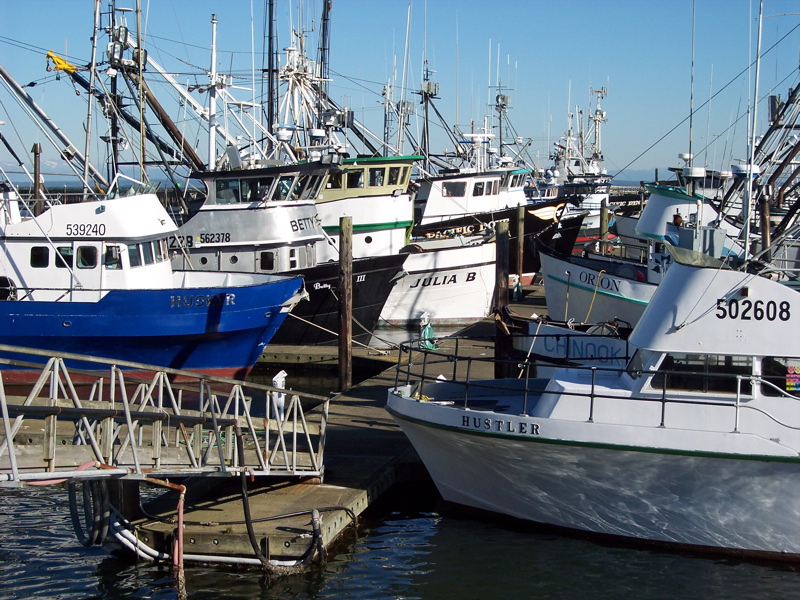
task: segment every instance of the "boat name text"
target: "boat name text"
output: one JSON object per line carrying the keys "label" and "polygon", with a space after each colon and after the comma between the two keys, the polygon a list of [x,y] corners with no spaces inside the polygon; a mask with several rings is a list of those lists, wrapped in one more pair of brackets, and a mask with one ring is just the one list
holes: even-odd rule
{"label": "boat name text", "polygon": [[327,283],[322,284],[324,283],[315,282],[313,286],[313,289],[317,290],[322,289],[331,289],[331,284]]}
{"label": "boat name text", "polygon": [[197,307],[210,306],[235,305],[235,294],[224,293],[218,294],[200,294],[184,296],[170,296],[170,308]]}
{"label": "boat name text", "polygon": [[296,219],[290,221],[290,225],[293,232],[315,229],[315,222],[313,218],[309,217],[304,218]]}
{"label": "boat name text", "polygon": [[[449,276],[445,275],[425,278],[418,278],[414,284],[408,287],[410,290],[420,286],[425,287],[441,285],[456,284],[458,283],[457,274],[453,274]],[[477,273],[475,272],[469,272],[466,276],[465,282],[475,281]]]}
{"label": "boat name text", "polygon": [[106,233],[106,225],[102,223],[82,223],[78,224],[66,224],[66,236],[104,236]]}
{"label": "boat name text", "polygon": [[592,286],[596,286],[602,289],[611,290],[618,292],[620,292],[620,282],[609,278],[610,277],[599,277],[599,282],[597,274],[581,271],[579,277],[580,282]]}
{"label": "boat name text", "polygon": [[758,300],[730,298],[730,299],[721,298],[717,300],[716,315],[717,319],[729,319],[745,321],[755,320],[759,321],[764,320],[773,321],[777,320],[788,321],[791,317],[791,307],[788,301],[779,302],[772,300],[766,301]]}
{"label": "boat name text", "polygon": [[466,428],[507,433],[514,433],[536,435],[540,435],[540,427],[538,423],[530,423],[523,421],[504,420],[463,415],[461,426]]}
{"label": "boat name text", "polygon": [[624,359],[623,350],[620,346],[616,347],[594,340],[585,340],[578,336],[546,336],[543,340],[544,350],[548,355],[574,359],[583,358],[595,358],[602,362],[620,360]]}

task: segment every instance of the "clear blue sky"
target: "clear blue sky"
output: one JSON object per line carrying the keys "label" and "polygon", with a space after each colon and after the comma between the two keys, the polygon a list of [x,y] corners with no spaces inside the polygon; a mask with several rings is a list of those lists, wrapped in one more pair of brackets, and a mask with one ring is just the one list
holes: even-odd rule
{"label": "clear blue sky", "polygon": [[[602,105],[608,120],[603,129],[603,149],[608,170],[613,174],[625,167],[634,174],[621,179],[639,179],[639,172],[680,165],[676,155],[689,150],[689,117],[692,65],[692,16],[695,12],[692,148],[698,164],[724,169],[731,158],[745,158],[746,111],[753,93],[752,78],[740,75],[755,57],[757,1],[742,0],[654,0],[502,0],[412,0],[408,88],[419,89],[424,51],[434,78],[441,86],[437,106],[447,120],[469,130],[471,120],[480,123],[487,110],[490,86],[500,81],[512,99],[511,119],[519,136],[532,138],[532,154],[544,164],[548,149],[565,130],[568,112],[589,108],[589,89],[608,88]],[[93,1],[0,0],[0,62],[20,83],[42,82],[28,91],[82,149],[85,108],[67,80],[56,81],[45,69],[45,53],[49,48],[80,65],[89,63]],[[396,64],[400,84],[409,0],[332,0],[331,45],[331,98],[354,109],[358,117],[379,133],[382,126],[381,91]],[[181,73],[182,82],[208,65],[212,12],[218,17],[218,69],[246,75],[251,69],[251,15],[255,27],[256,51],[260,53],[265,2],[261,0],[143,0],[146,48],[168,71]],[[774,47],[763,57],[758,95],[779,94],[785,98],[790,87],[797,85],[800,54],[800,4],[797,0],[764,0],[762,52]],[[318,28],[322,0],[304,1],[303,15],[298,17],[298,1],[277,1],[279,46],[289,44],[289,27]],[[8,93],[0,87],[2,131],[21,153],[42,137],[16,114]],[[449,143],[434,133],[434,150],[443,151]],[[766,106],[759,105],[759,130],[766,126]],[[7,165],[10,156],[0,147],[0,161]],[[134,0],[118,0],[118,6],[134,7]],[[717,141],[704,152],[708,139]],[[133,13],[129,13],[129,25],[134,29]]]}

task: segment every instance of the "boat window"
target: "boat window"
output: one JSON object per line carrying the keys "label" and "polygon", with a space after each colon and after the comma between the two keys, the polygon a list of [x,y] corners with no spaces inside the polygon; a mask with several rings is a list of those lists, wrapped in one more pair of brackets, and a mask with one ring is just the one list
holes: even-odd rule
{"label": "boat window", "polygon": [[494,195],[498,195],[500,188],[500,181],[495,179],[493,187],[493,192],[490,192]]}
{"label": "boat window", "polygon": [[229,204],[238,203],[240,200],[239,179],[232,179],[228,180],[216,180],[216,204]]}
{"label": "boat window", "polygon": [[389,167],[388,185],[398,185],[400,178],[400,167]]}
{"label": "boat window", "polygon": [[293,188],[289,199],[296,200],[302,197],[306,187],[307,187],[310,178],[309,175],[302,175],[298,177],[296,185]]}
{"label": "boat window", "polygon": [[113,245],[114,246],[107,246],[105,251],[104,262],[105,269],[121,269],[122,267],[120,248],[121,247]]}
{"label": "boat window", "polygon": [[72,268],[73,264],[73,248],[70,246],[66,246],[64,247],[57,247],[56,262],[56,266],[59,268]]}
{"label": "boat window", "polygon": [[333,172],[329,174],[326,185],[326,189],[342,189],[342,172]]}
{"label": "boat window", "polygon": [[156,262],[161,262],[168,259],[168,255],[167,242],[163,238],[154,242],[155,246],[156,254]]}
{"label": "boat window", "polygon": [[289,269],[294,269],[298,268],[297,253],[295,248],[291,248],[289,252]]}
{"label": "boat window", "polygon": [[384,185],[385,168],[369,168],[369,185],[373,187],[379,187]]}
{"label": "boat window", "polygon": [[265,251],[260,253],[260,257],[259,264],[260,270],[265,271],[270,271],[270,272],[275,270],[275,253],[270,251]]}
{"label": "boat window", "polygon": [[49,248],[45,246],[43,247],[35,247],[37,246],[31,248],[30,263],[31,267],[36,268],[45,268],[49,266]]}
{"label": "boat window", "polygon": [[445,197],[464,197],[466,192],[466,182],[444,182],[442,185],[442,195]]}
{"label": "boat window", "polygon": [[77,250],[76,264],[79,269],[86,269],[95,268],[97,265],[97,248],[93,246],[79,246]]}
{"label": "boat window", "polygon": [[280,178],[273,197],[276,200],[286,200],[290,195],[293,184],[295,179],[295,175],[285,175]]}
{"label": "boat window", "polygon": [[762,360],[762,377],[767,383],[761,382],[761,390],[764,395],[771,396],[780,396],[786,393],[796,396],[800,396],[800,359],[796,358],[774,357],[767,357]]}
{"label": "boat window", "polygon": [[364,173],[362,169],[352,170],[347,172],[347,189],[364,188]]}
{"label": "boat window", "polygon": [[131,267],[137,267],[142,265],[142,263],[139,245],[137,244],[130,244],[127,246],[128,252],[129,262]]}
{"label": "boat window", "polygon": [[146,242],[141,245],[142,247],[142,252],[144,259],[144,264],[149,265],[154,263],[154,255],[152,245],[150,242]]}
{"label": "boat window", "polygon": [[410,178],[410,172],[411,172],[409,167],[403,167],[402,169],[401,182],[403,185],[407,184]]}
{"label": "boat window", "polygon": [[650,360],[653,354],[652,351],[644,349],[637,349],[633,356],[631,358],[626,368],[626,372],[633,378],[636,379],[640,377]]}
{"label": "boat window", "polygon": [[483,196],[484,194],[484,188],[485,182],[480,181],[482,182],[477,182],[474,184],[472,196]]}
{"label": "boat window", "polygon": [[[751,357],[675,353],[665,355],[657,371],[651,379],[650,386],[654,389],[660,390],[664,389],[736,394],[737,390],[737,375],[748,377],[752,374],[752,361]],[[742,381],[741,392],[748,395],[752,393],[749,381]]]}
{"label": "boat window", "polygon": [[309,177],[308,183],[305,188],[301,194],[301,199],[311,199],[313,200],[317,198],[319,194],[319,190],[322,178],[321,176],[316,175]]}

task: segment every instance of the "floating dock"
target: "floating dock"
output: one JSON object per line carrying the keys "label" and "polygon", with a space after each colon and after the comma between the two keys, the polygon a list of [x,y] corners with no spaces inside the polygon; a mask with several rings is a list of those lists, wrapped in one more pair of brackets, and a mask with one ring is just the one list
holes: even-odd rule
{"label": "floating dock", "polygon": [[[428,476],[411,445],[385,409],[387,389],[395,384],[398,349],[377,356],[367,349],[353,351],[365,360],[385,362],[386,369],[331,400],[327,425],[323,478],[247,482],[247,500],[252,531],[262,556],[275,565],[297,566],[310,561],[347,533],[362,512],[395,484],[424,479]],[[258,565],[243,506],[240,480],[216,480],[212,488],[206,478],[186,481],[184,516],[184,557],[189,560],[204,556],[246,565]],[[168,493],[146,508],[151,517],[143,517],[133,522],[142,541],[155,547],[167,547],[175,529],[175,500]],[[261,361],[272,364],[336,365],[336,347],[268,347]],[[460,341],[459,353],[492,358],[495,344],[485,339],[494,334],[494,320],[490,318],[468,327],[459,334],[482,338],[467,343]],[[544,295],[541,285],[525,286],[523,302],[511,304],[512,310],[522,315],[545,314]],[[494,377],[490,363],[478,367],[486,370],[485,377]],[[447,338],[436,341],[442,349],[447,349]]]}

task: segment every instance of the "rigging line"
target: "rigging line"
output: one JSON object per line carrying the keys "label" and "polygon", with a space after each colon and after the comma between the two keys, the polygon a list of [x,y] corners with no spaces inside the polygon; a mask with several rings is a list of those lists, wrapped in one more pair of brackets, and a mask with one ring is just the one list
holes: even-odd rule
{"label": "rigging line", "polygon": [[[690,114],[672,128],[627,164],[616,174],[611,177],[612,180],[617,177],[648,152],[690,119],[692,115]],[[730,80],[712,96],[692,112],[697,112],[703,108],[717,96],[731,85],[749,70],[755,64],[754,60]],[[790,30],[770,47],[762,53],[762,57],[765,56],[797,29],[800,28],[800,23]]]}

